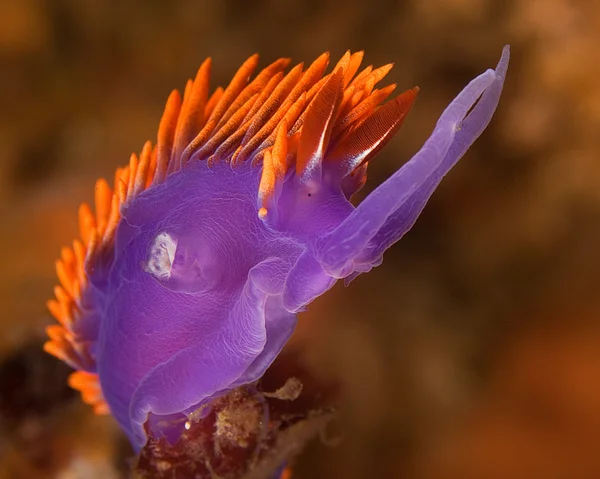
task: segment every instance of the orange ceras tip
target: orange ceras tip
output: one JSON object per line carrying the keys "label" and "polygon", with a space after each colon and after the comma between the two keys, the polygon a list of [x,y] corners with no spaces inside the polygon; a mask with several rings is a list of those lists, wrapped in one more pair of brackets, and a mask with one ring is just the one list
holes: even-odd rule
{"label": "orange ceras tip", "polygon": [[291,479],[292,477],[292,470],[290,467],[286,467],[282,472],[280,478],[281,479]]}

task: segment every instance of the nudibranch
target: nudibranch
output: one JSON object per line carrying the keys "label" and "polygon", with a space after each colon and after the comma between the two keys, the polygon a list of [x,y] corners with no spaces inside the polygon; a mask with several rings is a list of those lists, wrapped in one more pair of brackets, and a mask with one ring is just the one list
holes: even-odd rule
{"label": "nudibranch", "polygon": [[386,102],[396,85],[375,88],[392,66],[359,69],[364,54],[347,52],[327,75],[328,54],[321,55],[306,70],[301,63],[284,74],[290,60],[278,59],[251,79],[259,58],[253,55],[241,66],[228,86],[209,93],[210,58],[201,65],[194,80],[188,81],[183,96],[175,90],[169,97],[159,125],[156,146],[147,141],[139,156],[132,154],[128,166],[117,170],[112,189],[104,179],[95,185],[95,209],[84,203],[79,210],[80,237],[63,250],[55,266],[60,283],[47,306],[59,323],[48,327],[47,351],[75,368],[69,382],[98,413],[112,413],[137,449],[146,444],[148,434],[167,434],[189,414],[232,389],[258,380],[277,356],[294,330],[297,314],[341,279],[348,281],[382,263],[382,254],[410,229],[440,181],[487,126],[497,106],[508,66],[509,50],[505,47],[498,66],[473,79],[446,108],[422,149],[356,207],[348,200],[365,184],[368,163],[396,133],[419,92],[415,87]]}

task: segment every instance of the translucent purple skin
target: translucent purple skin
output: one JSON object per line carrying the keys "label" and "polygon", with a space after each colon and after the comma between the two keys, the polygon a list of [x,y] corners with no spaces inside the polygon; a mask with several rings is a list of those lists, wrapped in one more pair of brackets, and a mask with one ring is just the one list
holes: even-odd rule
{"label": "translucent purple skin", "polygon": [[409,231],[439,182],[487,126],[497,106],[508,66],[509,52],[506,46],[496,70],[489,70],[472,81],[445,110],[426,144],[413,158],[374,191],[356,209],[348,200],[342,186],[323,170],[322,182],[306,182],[292,173],[286,178],[278,201],[275,221],[265,222],[257,214],[257,195],[261,168],[251,166],[251,159],[233,168],[225,160],[209,167],[206,161],[194,161],[188,168],[170,175],[165,181],[143,192],[122,210],[122,219],[116,232],[114,257],[109,268],[90,274],[96,302],[101,309],[98,341],[94,348],[103,394],[113,414],[138,449],[148,441],[144,425],[148,421],[153,434],[180,432],[187,413],[232,389],[260,378],[281,350],[294,330],[297,313],[343,278],[347,281],[381,263],[383,252]]}

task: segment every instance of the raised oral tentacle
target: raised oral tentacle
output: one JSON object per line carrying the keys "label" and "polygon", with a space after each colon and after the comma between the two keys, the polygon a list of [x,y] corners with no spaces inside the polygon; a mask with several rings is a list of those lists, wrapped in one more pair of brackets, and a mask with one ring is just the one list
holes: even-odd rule
{"label": "raised oral tentacle", "polygon": [[496,70],[496,79],[484,93],[479,101],[461,124],[458,132],[443,161],[427,181],[423,183],[410,200],[405,203],[392,214],[381,229],[373,238],[370,243],[370,247],[361,254],[359,261],[371,264],[379,260],[381,256],[390,246],[398,241],[413,226],[433,192],[447,173],[458,161],[481,134],[490,122],[498,104],[503,87],[509,60],[509,49],[507,45],[504,49]]}
{"label": "raised oral tentacle", "polygon": [[473,80],[467,86],[444,111],[437,124],[433,133],[422,148],[412,159],[368,196],[335,230],[318,240],[316,247],[316,254],[326,272],[335,277],[342,277],[347,274],[349,265],[367,245],[394,212],[407,201],[411,199],[416,191],[434,174],[452,145],[462,122],[480,97],[496,81],[496,74],[491,68]]}

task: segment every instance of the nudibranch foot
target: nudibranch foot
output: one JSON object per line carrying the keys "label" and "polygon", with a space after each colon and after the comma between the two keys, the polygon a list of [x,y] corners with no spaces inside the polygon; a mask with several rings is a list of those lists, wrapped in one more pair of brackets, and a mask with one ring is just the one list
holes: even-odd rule
{"label": "nudibranch foot", "polygon": [[[223,320],[224,327],[210,333],[210,341],[197,341],[180,350],[150,370],[141,380],[131,400],[129,415],[133,424],[134,444],[144,446],[146,439],[144,425],[151,412],[156,424],[163,415],[166,423],[170,417],[184,411],[197,409],[207,402],[239,386],[258,380],[275,359],[291,335],[296,325],[296,316],[281,307],[279,297],[274,294],[268,295],[267,290],[272,292],[282,288],[276,286],[278,270],[283,271],[284,261],[269,259],[251,269],[244,287],[237,301],[231,308],[228,319]],[[169,387],[169,394],[164,394],[165,387]]]}

